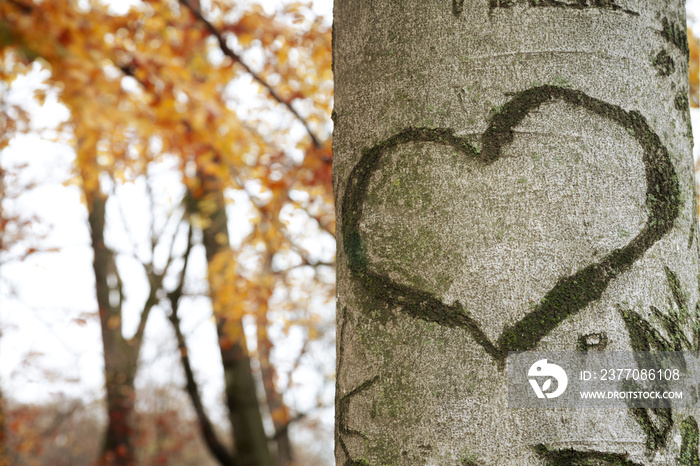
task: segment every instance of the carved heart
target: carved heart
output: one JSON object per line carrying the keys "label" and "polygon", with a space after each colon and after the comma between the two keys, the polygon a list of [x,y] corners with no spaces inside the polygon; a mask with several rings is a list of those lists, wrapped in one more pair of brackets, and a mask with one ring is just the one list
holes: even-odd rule
{"label": "carved heart", "polygon": [[[612,279],[624,272],[655,243],[671,230],[680,210],[681,202],[677,178],[667,150],[641,114],[635,111],[628,112],[619,107],[591,97],[580,91],[553,86],[539,86],[517,93],[491,120],[487,129],[481,136],[482,147],[481,152],[449,129],[407,128],[365,151],[351,172],[342,201],[342,236],[349,269],[353,277],[369,295],[399,309],[412,317],[450,327],[464,328],[503,368],[508,351],[523,351],[531,349],[564,320],[600,298]],[[585,266],[570,276],[562,278],[547,292],[539,303],[517,323],[506,327],[496,341],[492,342],[461,303],[447,304],[433,293],[399,282],[371,268],[367,255],[367,244],[359,230],[369,190],[370,178],[378,169],[380,160],[389,151],[406,143],[428,142],[448,146],[464,157],[473,159],[484,166],[492,164],[501,157],[501,148],[513,140],[513,129],[532,111],[537,109],[544,103],[557,100],[580,107],[617,124],[631,134],[642,148],[645,171],[648,218],[640,232],[626,245],[609,253],[598,262]]]}

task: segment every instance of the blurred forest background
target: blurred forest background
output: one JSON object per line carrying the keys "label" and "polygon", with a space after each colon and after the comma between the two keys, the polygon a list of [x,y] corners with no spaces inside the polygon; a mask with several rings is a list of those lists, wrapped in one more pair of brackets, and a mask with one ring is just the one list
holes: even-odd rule
{"label": "blurred forest background", "polygon": [[[331,0],[303,3],[283,1],[187,0],[0,0],[0,447],[0,465],[172,464],[177,465],[332,465],[335,350],[335,224],[331,181],[333,81],[331,67]],[[698,108],[698,41],[690,30],[690,106]]]}

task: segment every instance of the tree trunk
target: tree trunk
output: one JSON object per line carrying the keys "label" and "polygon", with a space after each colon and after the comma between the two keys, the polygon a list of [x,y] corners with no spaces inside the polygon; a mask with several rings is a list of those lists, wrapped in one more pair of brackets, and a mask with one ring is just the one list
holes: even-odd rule
{"label": "tree trunk", "polygon": [[261,412],[256,393],[255,381],[250,362],[249,354],[241,316],[234,313],[227,304],[229,284],[224,275],[227,267],[233,265],[227,262],[226,256],[230,254],[229,236],[222,187],[216,176],[208,174],[202,165],[200,165],[197,178],[200,186],[196,194],[189,194],[188,210],[204,219],[203,242],[209,267],[209,280],[212,303],[217,321],[217,331],[224,374],[227,405],[231,422],[237,464],[244,466],[273,466],[273,462],[263,425]]}
{"label": "tree trunk", "polygon": [[132,417],[134,413],[135,393],[134,379],[136,371],[119,369],[112,367],[105,370],[106,374],[106,383],[108,422],[108,427],[106,431],[101,457],[98,464],[113,466],[132,466],[136,464],[135,455],[132,439],[133,434]]}
{"label": "tree trunk", "polygon": [[168,317],[174,330],[180,354],[180,359],[185,375],[186,383],[185,388],[190,398],[197,417],[201,435],[211,455],[223,466],[236,466],[235,458],[221,441],[203,405],[199,388],[192,369],[186,339],[182,332],[178,313],[181,299],[183,294],[185,277],[193,244],[192,226],[188,230],[187,246],[178,284],[174,290],[168,293],[168,299],[170,303],[171,312]]}
{"label": "tree trunk", "polygon": [[499,465],[548,464],[692,464],[698,457],[697,413],[677,410],[519,410],[508,408],[506,363],[509,351],[601,349],[613,351],[673,349],[679,351],[698,350],[697,216],[689,126],[687,56],[684,3],[680,1],[582,0],[496,0],[437,2],[380,0],[375,2],[337,1],[334,13],[334,176],[338,225],[338,343],[336,407],[336,459],[338,465],[381,464]]}
{"label": "tree trunk", "polygon": [[[294,461],[292,447],[289,435],[289,424],[291,420],[289,410],[276,386],[277,375],[271,360],[273,345],[268,334],[269,321],[268,320],[269,304],[275,288],[275,279],[272,264],[273,251],[277,250],[267,238],[265,242],[266,252],[263,260],[261,277],[259,284],[256,314],[257,336],[257,350],[262,381],[268,408],[273,423],[275,447],[275,462],[277,466],[294,466]],[[268,223],[264,228],[270,228]]]}
{"label": "tree trunk", "polygon": [[7,437],[6,433],[7,425],[5,417],[6,410],[5,401],[2,391],[0,389],[0,466],[9,466],[13,463],[10,451],[9,451],[7,443]]}
{"label": "tree trunk", "polygon": [[103,345],[106,396],[108,423],[101,456],[97,464],[128,466],[135,464],[135,455],[132,440],[133,430],[131,424],[131,418],[134,410],[135,392],[134,382],[137,365],[137,357],[122,336],[121,311],[121,297],[119,304],[110,299],[110,294],[117,289],[110,285],[110,281],[118,281],[114,253],[106,247],[104,240],[106,213],[106,196],[94,192],[88,202],[90,206],[88,219],[90,224],[93,255],[93,266]]}
{"label": "tree trunk", "polygon": [[[275,370],[271,360],[272,343],[267,333],[268,323],[267,316],[269,300],[272,294],[272,287],[262,286],[265,296],[260,299],[259,303],[257,323],[257,332],[258,354],[261,371],[261,376],[267,402],[267,406],[271,416],[275,433],[274,438],[276,446],[275,462],[277,466],[290,466],[294,464],[292,447],[289,436],[289,430],[290,416],[286,405],[275,384],[276,376]],[[268,268],[268,272],[270,275],[272,270]]]}

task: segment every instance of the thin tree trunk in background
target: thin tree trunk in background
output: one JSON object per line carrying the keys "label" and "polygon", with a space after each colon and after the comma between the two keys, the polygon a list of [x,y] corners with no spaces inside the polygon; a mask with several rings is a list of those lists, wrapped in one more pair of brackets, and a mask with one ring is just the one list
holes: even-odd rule
{"label": "thin tree trunk in background", "polygon": [[609,351],[654,350],[698,351],[698,233],[688,108],[688,61],[684,2],[641,0],[572,1],[522,0],[366,2],[339,0],[334,7],[334,177],[338,230],[338,334],[336,405],[336,463],[340,465],[389,464],[535,465],[540,464],[696,464],[698,456],[698,412],[677,410],[518,410],[508,408],[506,362],[510,351],[604,349]]}
{"label": "thin tree trunk in background", "polygon": [[276,446],[276,466],[288,466],[294,464],[292,450],[287,427],[290,420],[289,411],[283,399],[276,386],[276,374],[270,359],[273,345],[267,333],[268,323],[267,314],[269,309],[268,304],[272,294],[272,277],[271,256],[269,253],[263,266],[263,277],[264,283],[259,284],[263,295],[258,298],[257,321],[257,340],[258,346],[257,350],[260,363],[262,381],[266,396],[267,403],[273,423],[275,434],[274,438]]}
{"label": "thin tree trunk in background", "polygon": [[206,174],[200,167],[198,180],[201,184],[199,192],[190,196],[188,208],[191,213],[196,213],[205,220],[203,230],[203,243],[209,268],[209,280],[212,303],[217,321],[217,332],[224,373],[227,405],[231,422],[236,458],[241,466],[272,466],[273,462],[263,425],[261,412],[256,393],[255,381],[251,366],[249,354],[241,316],[231,316],[231,310],[223,306],[219,298],[221,290],[226,284],[221,282],[221,278],[212,276],[214,262],[218,256],[230,253],[229,237],[223,192],[216,177]]}
{"label": "thin tree trunk in background", "polygon": [[[1,389],[0,392],[0,466],[9,466],[11,463],[7,446],[6,426],[5,419],[5,402]],[[8,222],[4,215],[2,203],[0,200],[0,251],[4,250],[8,247],[4,233]],[[6,192],[5,179],[5,172],[0,166],[0,199],[5,198]],[[1,140],[6,136],[4,135],[0,140]],[[0,267],[3,265],[0,262]],[[2,336],[0,332],[0,337]]]}
{"label": "thin tree trunk in background", "polygon": [[2,392],[0,389],[0,466],[10,466],[12,462],[7,446],[6,424],[5,415],[6,410],[5,405],[5,400]]}
{"label": "thin tree trunk in background", "polygon": [[106,197],[98,193],[91,199],[88,219],[91,231],[92,248],[94,253],[93,266],[103,345],[106,398],[108,417],[108,424],[101,456],[98,463],[102,465],[135,465],[135,456],[132,440],[133,429],[131,425],[131,418],[133,414],[135,393],[134,386],[136,363],[131,355],[132,349],[122,337],[121,306],[110,301],[110,294],[114,289],[108,282],[117,280],[114,254],[105,246],[104,237],[106,206]]}
{"label": "thin tree trunk in background", "polygon": [[258,353],[260,361],[262,379],[267,401],[268,408],[271,414],[272,419],[275,432],[274,437],[276,448],[276,462],[277,466],[289,466],[294,464],[292,449],[288,431],[288,426],[290,419],[288,409],[276,387],[275,381],[276,377],[274,369],[270,361],[270,352],[272,345],[267,334],[266,328],[261,326],[267,325],[266,314],[258,323]]}
{"label": "thin tree trunk in background", "polygon": [[108,419],[108,424],[102,456],[98,464],[111,465],[135,465],[135,453],[132,440],[133,430],[131,419],[134,413],[135,391],[133,375],[123,368],[109,367],[107,371],[106,383]]}
{"label": "thin tree trunk in background", "polygon": [[154,271],[152,264],[144,264],[149,286],[148,296],[141,311],[136,332],[132,337],[126,338],[123,333],[122,319],[123,289],[115,258],[115,253],[106,246],[104,238],[106,215],[107,196],[98,191],[85,192],[89,207],[88,218],[91,234],[91,243],[93,251],[93,269],[95,277],[95,286],[102,336],[108,423],[101,455],[98,461],[99,465],[133,465],[137,461],[132,441],[133,429],[132,420],[135,404],[135,380],[138,367],[139,356],[149,315],[152,309],[157,304],[157,295],[170,262],[160,274]]}
{"label": "thin tree trunk in background", "polygon": [[195,410],[203,439],[213,457],[223,466],[232,466],[237,465],[234,457],[220,440],[206,412],[202,402],[200,392],[191,367],[185,338],[181,331],[179,318],[175,306],[169,318],[173,326],[176,336],[181,357],[181,361],[186,379],[186,389]]}
{"label": "thin tree trunk in background", "polygon": [[173,327],[178,345],[181,363],[185,374],[186,384],[185,388],[189,396],[196,414],[203,439],[212,456],[223,466],[237,466],[236,459],[221,441],[203,405],[200,392],[190,363],[188,347],[185,337],[181,330],[180,319],[178,314],[180,302],[183,294],[185,276],[193,243],[191,225],[188,229],[188,242],[184,258],[184,262],[177,287],[172,291],[168,293],[168,297],[171,309],[171,313],[168,317]]}

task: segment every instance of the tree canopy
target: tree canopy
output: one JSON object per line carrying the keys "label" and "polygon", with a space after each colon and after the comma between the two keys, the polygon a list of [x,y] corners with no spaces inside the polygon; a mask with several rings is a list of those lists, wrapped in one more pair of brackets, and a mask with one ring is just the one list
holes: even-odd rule
{"label": "tree canopy", "polygon": [[[278,440],[292,419],[275,371],[269,328],[302,327],[307,342],[326,332],[311,300],[329,301],[333,295],[333,254],[311,245],[334,234],[331,181],[330,114],[333,98],[330,27],[327,19],[317,15],[307,3],[286,3],[269,13],[260,5],[216,0],[207,2],[152,0],[138,3],[122,14],[104,2],[4,0],[0,4],[0,85],[6,92],[11,84],[39,67],[48,70],[44,86],[33,95],[40,104],[49,92],[56,92],[70,116],[58,126],[58,137],[70,140],[75,150],[74,179],[66,181],[80,187],[89,214],[100,319],[102,323],[108,395],[110,391],[110,352],[115,351],[114,379],[132,381],[148,317],[155,306],[167,309],[178,334],[178,300],[188,295],[184,269],[195,242],[204,241],[209,271],[209,294],[218,323],[222,357],[244,337],[239,331],[244,316],[254,317],[257,341],[256,359],[267,397],[260,409],[272,418]],[[123,224],[132,248],[128,252],[115,247],[104,232],[114,228],[108,205],[118,202],[119,187],[145,180],[151,215],[148,239],[136,238],[137,226]],[[130,335],[122,328],[123,278],[116,257],[127,254],[140,261],[150,286],[136,333]],[[31,131],[31,116],[22,105],[4,101],[0,147],[5,148],[16,133]],[[247,234],[233,245],[226,228],[216,227],[220,213],[225,226],[233,199],[249,207]],[[166,166],[180,178],[168,199],[152,181],[154,168]],[[30,220],[3,216],[3,232],[18,231],[4,226]],[[117,443],[104,462],[118,461],[123,445]],[[189,364],[185,337],[178,340],[184,364]],[[198,391],[193,377],[188,373],[188,390],[194,399]],[[7,175],[2,186],[14,190]],[[190,228],[200,232],[200,236],[185,233]],[[129,389],[114,387],[115,394]]]}

